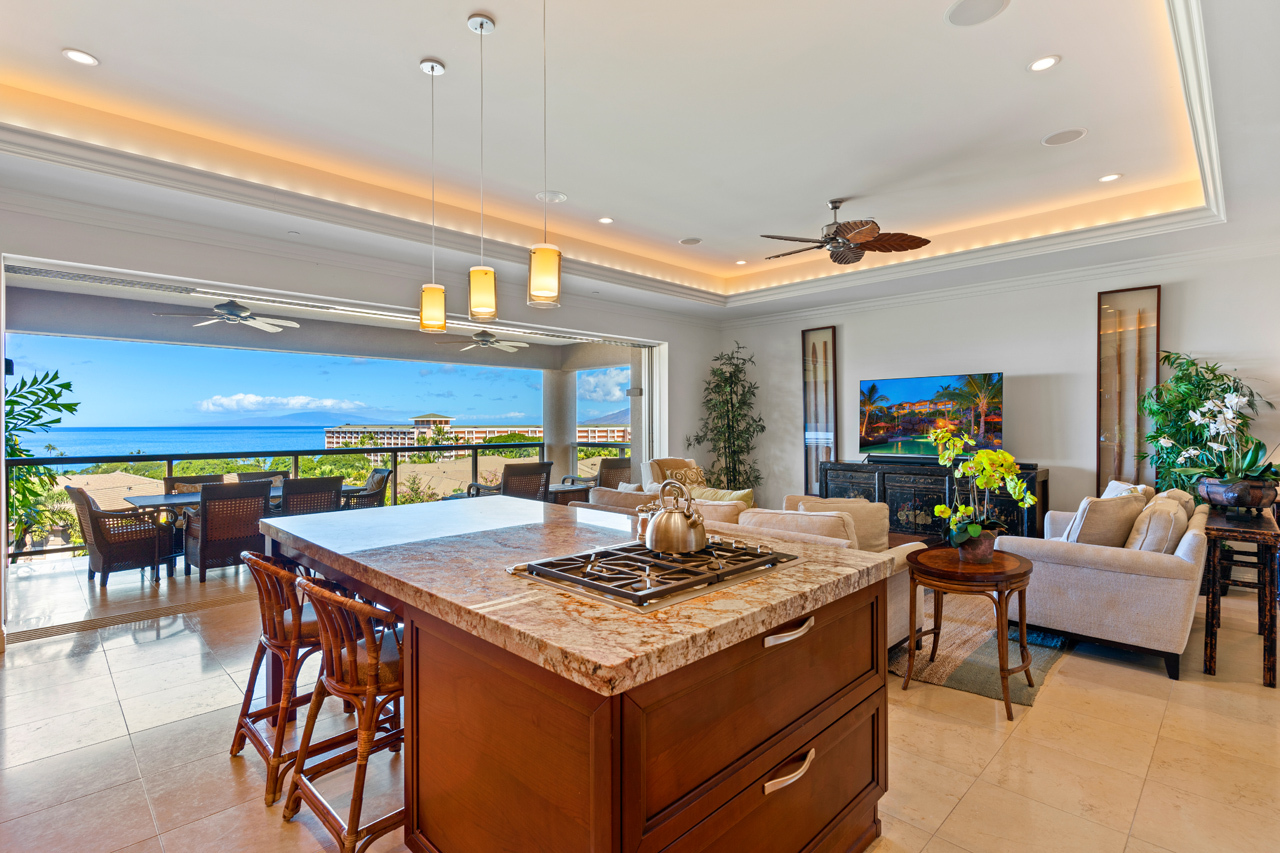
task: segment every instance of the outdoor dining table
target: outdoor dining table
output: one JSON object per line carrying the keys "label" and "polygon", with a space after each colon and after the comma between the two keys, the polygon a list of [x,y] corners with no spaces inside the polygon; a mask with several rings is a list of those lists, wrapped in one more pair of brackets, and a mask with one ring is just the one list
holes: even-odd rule
{"label": "outdoor dining table", "polygon": [[[200,501],[199,491],[190,493],[178,493],[163,495],[147,495],[127,496],[124,500],[136,507],[146,509],[178,509],[190,506],[198,506]],[[342,491],[344,497],[361,492],[364,487],[360,485],[344,485]],[[282,495],[282,487],[272,487],[270,494],[272,500],[280,499]]]}

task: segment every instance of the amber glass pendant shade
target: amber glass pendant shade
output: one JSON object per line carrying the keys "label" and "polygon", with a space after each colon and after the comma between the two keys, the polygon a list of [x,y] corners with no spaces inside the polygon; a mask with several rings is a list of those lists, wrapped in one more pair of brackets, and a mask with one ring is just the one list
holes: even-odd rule
{"label": "amber glass pendant shade", "polygon": [[483,266],[475,266],[470,269],[469,305],[469,318],[474,321],[489,321],[495,319],[497,315],[496,298],[496,285],[493,267]]}
{"label": "amber glass pendant shade", "polygon": [[534,244],[530,251],[528,287],[528,305],[532,307],[545,308],[559,307],[561,262],[561,253],[554,244]]}
{"label": "amber glass pendant shade", "polygon": [[442,285],[431,283],[422,285],[420,301],[420,330],[426,332],[446,332],[445,289]]}

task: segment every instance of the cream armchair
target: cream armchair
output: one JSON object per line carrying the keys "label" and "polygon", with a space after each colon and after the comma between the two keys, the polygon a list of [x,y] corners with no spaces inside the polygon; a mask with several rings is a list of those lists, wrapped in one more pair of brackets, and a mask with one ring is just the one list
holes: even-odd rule
{"label": "cream armchair", "polygon": [[642,478],[642,483],[646,488],[651,484],[660,483],[664,480],[662,473],[664,468],[697,467],[696,460],[674,457],[658,458],[648,460],[641,466]]}
{"label": "cream armchair", "polygon": [[[1179,658],[1187,647],[1208,548],[1204,530],[1209,507],[1197,506],[1173,554],[1061,541],[1075,514],[1050,511],[1046,515],[1044,540],[1004,535],[998,539],[995,548],[1027,558],[1034,564],[1027,596],[1027,621],[1040,627],[1162,657],[1171,680],[1179,677]],[[1011,620],[1017,615],[1016,602],[1012,602]]]}

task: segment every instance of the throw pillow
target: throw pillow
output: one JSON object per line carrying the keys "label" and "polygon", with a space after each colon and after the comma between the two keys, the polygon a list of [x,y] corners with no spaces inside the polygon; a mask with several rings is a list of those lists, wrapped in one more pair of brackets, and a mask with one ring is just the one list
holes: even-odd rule
{"label": "throw pillow", "polygon": [[669,466],[664,465],[660,467],[662,480],[673,479],[687,486],[707,486],[705,476],[701,468],[696,465],[691,466],[680,459],[680,463]]}
{"label": "throw pillow", "polygon": [[1138,484],[1133,484],[1120,481],[1110,481],[1100,497],[1106,499],[1128,494],[1141,494],[1148,503],[1155,495],[1155,490],[1150,486]]}
{"label": "throw pillow", "polygon": [[888,550],[889,508],[887,504],[872,503],[861,498],[847,499],[828,499],[816,498],[803,500],[799,506],[800,511],[808,513],[821,512],[844,512],[852,517],[857,534],[858,549],[878,553]]}
{"label": "throw pillow", "polygon": [[195,494],[201,491],[202,484],[188,483],[173,483],[173,494]]}
{"label": "throw pillow", "polygon": [[635,483],[623,482],[625,483],[620,483],[615,487],[617,491],[633,493],[643,493],[645,490],[643,485],[639,483]]}
{"label": "throw pillow", "polygon": [[1179,489],[1175,488],[1156,494],[1154,500],[1165,499],[1170,499],[1176,501],[1183,509],[1188,519],[1194,514],[1196,506],[1195,499],[1191,494]]}
{"label": "throw pillow", "polygon": [[830,537],[850,541],[849,547],[857,549],[859,544],[853,519],[844,513],[833,512],[811,513],[761,509],[751,509],[741,513],[737,523],[742,526],[763,529],[775,529],[789,532]]}
{"label": "throw pillow", "polygon": [[1147,503],[1146,497],[1139,493],[1129,493],[1109,498],[1086,497],[1082,501],[1064,536],[1064,541],[1115,547],[1124,547],[1137,519]]}
{"label": "throw pillow", "polygon": [[690,492],[692,497],[696,499],[715,501],[736,501],[744,503],[749,508],[754,507],[753,490],[749,489],[737,491],[722,489],[718,489],[702,486],[690,486]]}
{"label": "throw pillow", "polygon": [[1139,515],[1125,544],[1125,548],[1168,554],[1175,552],[1188,526],[1188,516],[1178,501],[1165,498],[1156,498],[1151,501]]}

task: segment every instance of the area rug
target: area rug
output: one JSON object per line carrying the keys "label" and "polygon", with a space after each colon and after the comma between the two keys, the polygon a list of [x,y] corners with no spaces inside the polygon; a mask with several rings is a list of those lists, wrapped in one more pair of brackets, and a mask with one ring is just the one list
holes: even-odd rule
{"label": "area rug", "polygon": [[[922,650],[917,652],[912,680],[934,684],[996,699],[1003,699],[998,667],[998,651],[993,602],[984,596],[951,594],[946,597],[942,620],[943,628],[936,661],[928,661],[933,637],[924,637]],[[1011,703],[1028,706],[1032,704],[1049,671],[1067,650],[1069,641],[1065,636],[1042,630],[1028,630],[1028,645],[1032,660],[1031,672],[1036,687],[1029,687],[1021,673],[1009,678]],[[889,672],[901,677],[906,675],[908,651],[904,643],[889,654]],[[1009,662],[1014,666],[1021,660],[1018,648],[1018,630],[1015,622],[1009,628]],[[932,628],[933,591],[926,591],[923,624],[924,629]]]}

